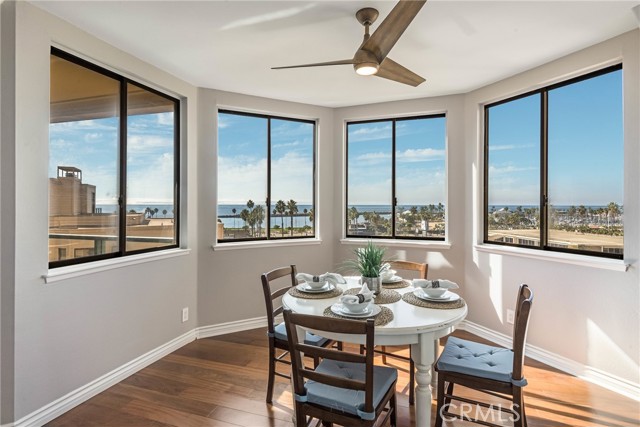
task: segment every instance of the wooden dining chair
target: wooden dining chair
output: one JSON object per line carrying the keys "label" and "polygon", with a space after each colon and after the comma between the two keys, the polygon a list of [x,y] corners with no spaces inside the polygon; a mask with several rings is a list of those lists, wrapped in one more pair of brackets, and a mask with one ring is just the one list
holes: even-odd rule
{"label": "wooden dining chair", "polygon": [[[330,426],[334,423],[344,426],[370,427],[376,424],[379,419],[383,418],[379,425],[385,425],[388,420],[391,426],[396,426],[396,399],[395,390],[397,379],[397,369],[383,366],[374,366],[373,359],[374,335],[374,320],[358,321],[300,314],[285,310],[284,317],[291,351],[292,371],[296,420],[295,426],[304,427],[314,418],[322,421],[322,426]],[[365,341],[365,354],[361,354],[308,345],[298,340],[298,327],[321,332],[331,332],[353,336]],[[306,368],[301,353],[323,359],[314,371]]]}
{"label": "wooden dining chair", "polygon": [[[509,349],[487,345],[453,337],[449,337],[444,349],[435,366],[438,373],[437,406],[435,427],[442,427],[444,415],[489,426],[499,426],[487,421],[487,415],[481,420],[461,414],[450,413],[451,401],[455,400],[470,404],[476,404],[483,408],[500,410],[509,414],[515,427],[527,427],[522,388],[528,384],[523,374],[525,343],[533,297],[533,293],[525,283],[519,287],[513,332],[513,348]],[[511,409],[452,394],[455,383],[488,394],[511,400]]]}
{"label": "wooden dining chair", "polygon": [[[289,346],[284,322],[276,324],[274,319],[284,311],[280,299],[289,289],[297,284],[296,275],[297,271],[295,265],[277,268],[261,275],[261,280],[267,312],[267,329],[269,353],[269,365],[266,403],[272,403],[273,391],[276,375],[282,377],[290,379],[289,373],[279,372],[276,368],[276,363],[291,365],[290,360],[286,359],[289,354]],[[334,341],[307,332],[305,342],[310,345],[324,347],[332,345]],[[316,358],[314,362],[314,367],[320,361]]]}
{"label": "wooden dining chair", "polygon": [[[415,374],[414,363],[411,357],[411,348],[409,345],[409,357],[395,354],[387,351],[386,346],[381,346],[381,350],[375,350],[382,355],[382,361],[385,365],[387,363],[386,356],[392,357],[409,362],[409,404],[414,405]],[[390,268],[395,270],[410,271],[414,272],[418,279],[427,279],[428,263],[420,263],[408,261],[389,261]]]}

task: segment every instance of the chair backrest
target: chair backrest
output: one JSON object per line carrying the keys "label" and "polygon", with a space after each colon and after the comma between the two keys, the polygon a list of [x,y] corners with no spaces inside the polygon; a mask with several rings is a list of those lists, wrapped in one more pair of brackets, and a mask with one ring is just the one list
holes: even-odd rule
{"label": "chair backrest", "polygon": [[[297,284],[296,276],[297,272],[295,264],[288,267],[281,267],[262,274],[261,279],[267,313],[268,327],[268,332],[272,337],[275,328],[274,321],[275,317],[282,313],[283,308],[280,301],[274,309],[274,301],[286,293],[289,289]],[[288,276],[289,276],[291,281],[277,280]]]}
{"label": "chair backrest", "polygon": [[418,279],[427,279],[428,265],[427,263],[420,263],[408,261],[389,261],[391,268],[397,270],[401,270],[416,271],[418,274]]}
{"label": "chair backrest", "polygon": [[[291,355],[294,392],[299,398],[306,395],[304,384],[305,379],[336,387],[357,390],[363,390],[365,394],[365,401],[364,412],[370,413],[374,411],[373,396],[373,374],[374,324],[373,318],[363,321],[340,319],[294,313],[289,310],[284,310],[284,316],[288,337]],[[297,326],[308,329],[312,329],[322,335],[322,332],[330,331],[335,333],[365,336],[365,354],[354,353],[304,344],[304,342],[299,342]],[[306,356],[319,357],[338,361],[360,363],[365,363],[365,382],[313,371],[305,367],[301,353]]]}
{"label": "chair backrest", "polygon": [[526,339],[531,308],[533,300],[533,293],[526,284],[520,284],[516,306],[513,333],[513,349],[514,355],[512,376],[516,380],[523,379],[524,356]]}

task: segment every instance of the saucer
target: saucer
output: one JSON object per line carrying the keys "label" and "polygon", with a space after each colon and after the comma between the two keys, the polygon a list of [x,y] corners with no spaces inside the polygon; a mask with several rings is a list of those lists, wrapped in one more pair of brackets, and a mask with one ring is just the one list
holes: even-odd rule
{"label": "saucer", "polygon": [[414,289],[413,294],[420,299],[428,301],[437,302],[451,302],[456,301],[460,299],[459,295],[449,291],[445,292],[441,297],[431,297],[425,294],[421,288],[419,288],[415,290]]}
{"label": "saucer", "polygon": [[380,313],[381,309],[378,305],[372,304],[366,309],[362,312],[358,313],[354,313],[346,310],[342,303],[335,303],[330,308],[333,313],[342,316],[356,318],[365,318],[372,317]]}
{"label": "saucer", "polygon": [[335,285],[331,284],[332,283],[327,283],[323,286],[319,288],[314,288],[310,286],[307,282],[304,282],[297,285],[296,284],[296,289],[302,292],[311,293],[317,293],[328,292],[334,289],[335,289]]}
{"label": "saucer", "polygon": [[382,279],[382,283],[394,283],[399,282],[403,280],[402,277],[395,275],[388,279]]}

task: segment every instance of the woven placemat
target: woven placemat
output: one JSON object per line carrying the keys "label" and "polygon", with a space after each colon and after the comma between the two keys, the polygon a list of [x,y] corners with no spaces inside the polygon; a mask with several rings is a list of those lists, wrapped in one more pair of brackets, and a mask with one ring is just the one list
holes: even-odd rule
{"label": "woven placemat", "polygon": [[410,304],[421,307],[425,308],[438,309],[452,309],[461,308],[465,306],[465,301],[461,298],[458,300],[450,302],[432,302],[421,299],[417,297],[411,292],[407,292],[402,296],[402,300]]}
{"label": "woven placemat", "polygon": [[[389,304],[394,303],[400,300],[402,296],[398,292],[388,289],[382,289],[380,293],[375,297],[375,304]],[[358,288],[352,288],[347,290],[342,294],[346,295],[356,295],[361,290]]]}
{"label": "woven placemat", "polygon": [[384,288],[391,289],[395,289],[404,288],[410,286],[410,282],[406,280],[400,280],[402,281],[395,282],[391,282],[387,283],[383,282],[382,285]]}
{"label": "woven placemat", "polygon": [[342,295],[342,290],[338,287],[336,287],[330,291],[318,293],[301,292],[297,288],[293,287],[288,290],[288,294],[294,297],[304,299],[320,299],[333,298]]}
{"label": "woven placemat", "polygon": [[[381,312],[375,316],[375,326],[383,326],[391,322],[394,318],[393,312],[387,307],[381,306]],[[323,315],[327,317],[339,318],[343,319],[354,320],[366,320],[370,318],[355,318],[346,316],[338,315],[331,311],[331,305],[324,310]]]}

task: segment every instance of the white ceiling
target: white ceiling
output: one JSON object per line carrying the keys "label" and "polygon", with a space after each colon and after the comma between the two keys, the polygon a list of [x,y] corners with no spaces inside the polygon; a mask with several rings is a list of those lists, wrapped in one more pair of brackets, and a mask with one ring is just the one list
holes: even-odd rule
{"label": "white ceiling", "polygon": [[640,1],[481,1],[429,0],[388,56],[427,79],[416,88],[380,78],[357,76],[350,65],[342,66],[280,70],[270,70],[274,66],[301,64],[351,58],[362,40],[363,28],[353,16],[360,7],[375,7],[381,12],[373,31],[396,3],[389,1],[32,1],[38,6],[107,42],[196,86],[324,106],[335,107],[462,93],[478,88],[636,28],[638,21],[632,10]]}

